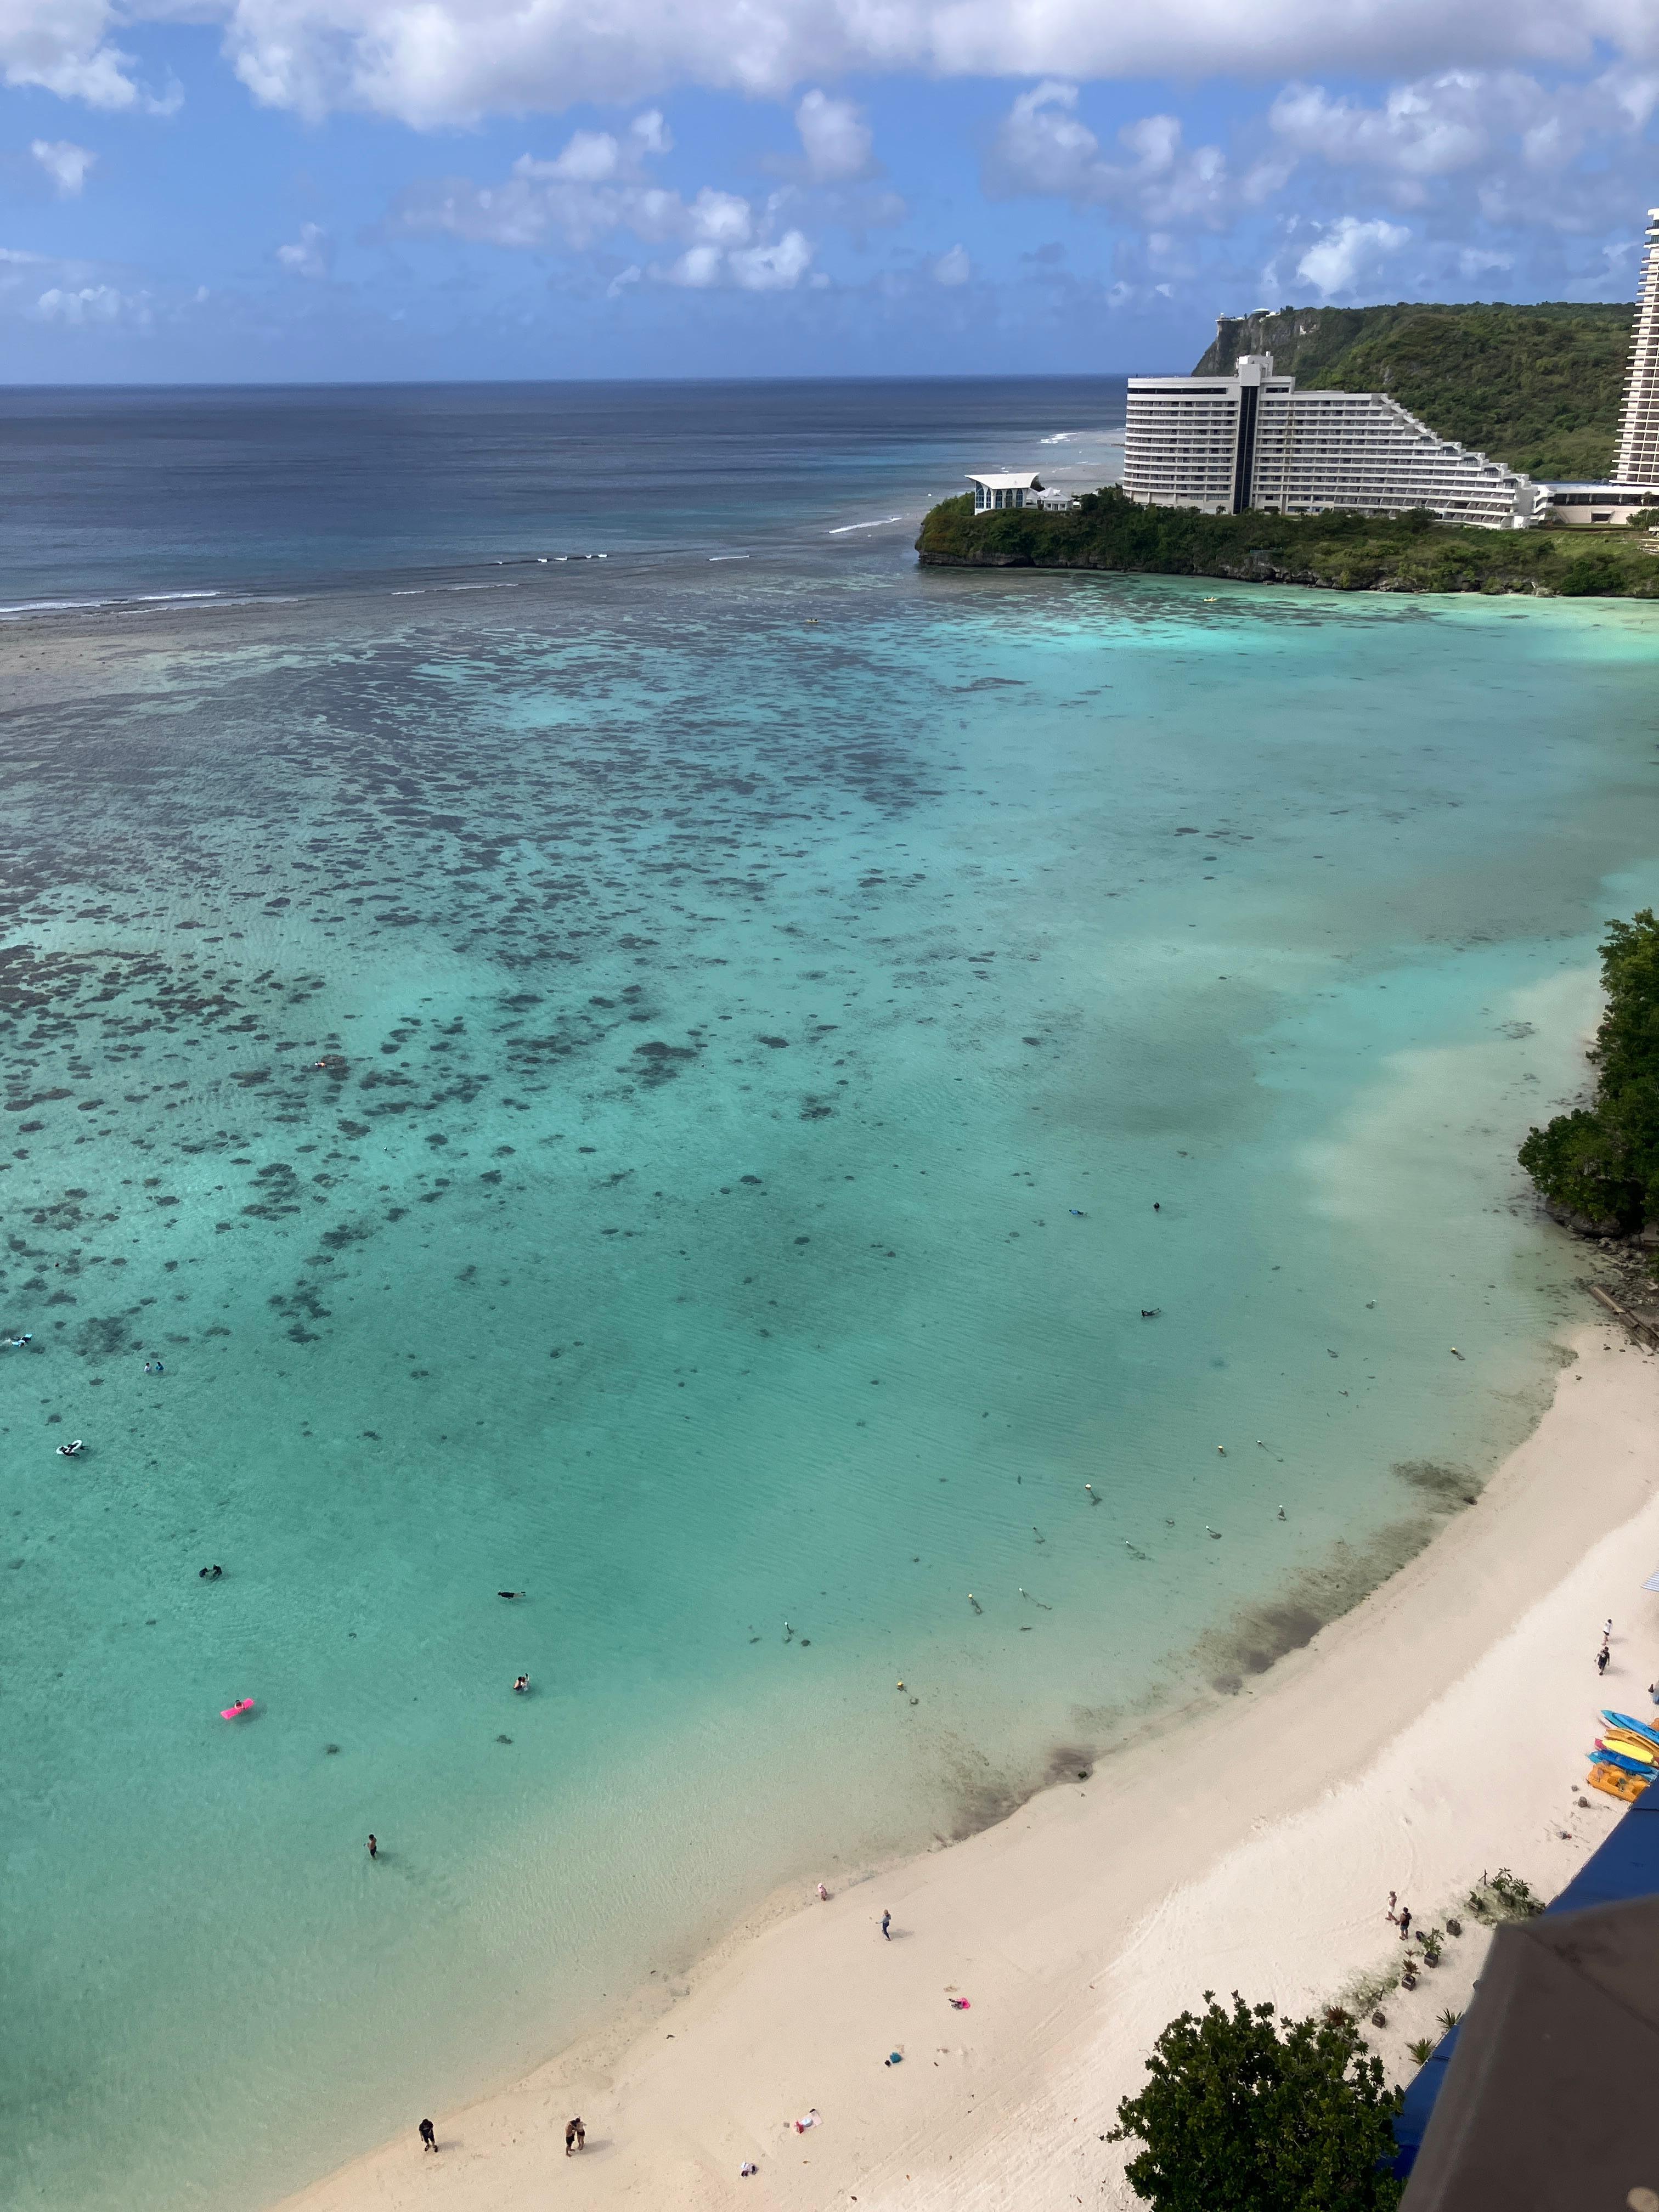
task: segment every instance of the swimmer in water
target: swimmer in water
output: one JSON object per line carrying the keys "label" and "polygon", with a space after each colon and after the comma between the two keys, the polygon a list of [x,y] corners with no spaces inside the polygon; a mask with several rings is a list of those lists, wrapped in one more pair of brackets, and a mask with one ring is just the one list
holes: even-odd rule
{"label": "swimmer in water", "polygon": [[516,1678],[513,1686],[515,1692],[526,1693],[530,1686],[529,1677],[525,1674],[521,1674]]}
{"label": "swimmer in water", "polygon": [[84,1448],[82,1441],[78,1438],[67,1444],[56,1447],[58,1455],[68,1457],[79,1455]]}
{"label": "swimmer in water", "polygon": [[204,1567],[198,1571],[198,1578],[210,1580],[222,1578],[222,1567],[216,1564]]}
{"label": "swimmer in water", "polygon": [[509,1601],[518,1599],[525,1595],[524,1591],[505,1590],[499,1590],[497,1594],[500,1598]]}

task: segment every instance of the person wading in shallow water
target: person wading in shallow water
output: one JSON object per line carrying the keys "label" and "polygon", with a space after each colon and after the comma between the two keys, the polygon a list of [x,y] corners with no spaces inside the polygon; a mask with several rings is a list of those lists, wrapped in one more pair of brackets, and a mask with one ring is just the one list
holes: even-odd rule
{"label": "person wading in shallow water", "polygon": [[378,1843],[376,1835],[371,1832],[367,1839],[367,1847],[372,1861],[378,1857]]}
{"label": "person wading in shallow water", "polygon": [[585,2125],[579,2116],[571,2119],[567,2124],[565,2134],[565,2152],[568,2156],[585,2148]]}

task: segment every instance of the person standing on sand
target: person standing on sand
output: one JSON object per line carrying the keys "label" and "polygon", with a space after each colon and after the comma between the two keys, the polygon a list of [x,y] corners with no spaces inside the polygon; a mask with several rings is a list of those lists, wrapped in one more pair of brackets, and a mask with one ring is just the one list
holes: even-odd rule
{"label": "person standing on sand", "polygon": [[585,2147],[585,2127],[580,2117],[576,2117],[568,2122],[565,2132],[565,2154],[568,2157]]}
{"label": "person standing on sand", "polygon": [[1596,1667],[1599,1676],[1604,1676],[1610,1662],[1610,1650],[1605,1643],[1596,1655]]}
{"label": "person standing on sand", "polygon": [[1412,1915],[1409,1907],[1401,1906],[1398,1921],[1401,1940],[1408,1941]]}
{"label": "person standing on sand", "polygon": [[424,2151],[436,2152],[438,2148],[434,2125],[429,2118],[424,2118],[419,2124],[419,2132]]}
{"label": "person standing on sand", "polygon": [[885,1940],[890,1941],[890,1924],[891,1917],[890,1910],[884,1909],[880,1923],[881,1931]]}

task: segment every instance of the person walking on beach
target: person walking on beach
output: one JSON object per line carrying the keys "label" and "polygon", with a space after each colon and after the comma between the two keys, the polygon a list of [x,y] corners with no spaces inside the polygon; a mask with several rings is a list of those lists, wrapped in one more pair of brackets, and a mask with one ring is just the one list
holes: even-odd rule
{"label": "person walking on beach", "polygon": [[434,2125],[429,2118],[424,2118],[419,2124],[419,2132],[424,2151],[436,2152],[438,2148]]}
{"label": "person walking on beach", "polygon": [[890,1928],[891,1916],[890,1909],[884,1909],[880,1923],[881,1931],[885,1940],[890,1941]]}
{"label": "person walking on beach", "polygon": [[1610,1650],[1605,1643],[1596,1654],[1596,1667],[1599,1676],[1604,1676],[1610,1662]]}
{"label": "person walking on beach", "polygon": [[575,2117],[568,2122],[565,2132],[565,2154],[568,2157],[585,2147],[585,2127],[580,2117]]}
{"label": "person walking on beach", "polygon": [[378,1843],[376,1835],[372,1832],[368,1836],[367,1845],[368,1854],[372,1861],[378,1858]]}
{"label": "person walking on beach", "polygon": [[1408,1941],[1412,1916],[1409,1907],[1401,1906],[1399,1916],[1399,1925],[1401,1940]]}
{"label": "person walking on beach", "polygon": [[1397,1893],[1391,1890],[1389,1893],[1389,1902],[1386,1917],[1391,1923],[1398,1925]]}

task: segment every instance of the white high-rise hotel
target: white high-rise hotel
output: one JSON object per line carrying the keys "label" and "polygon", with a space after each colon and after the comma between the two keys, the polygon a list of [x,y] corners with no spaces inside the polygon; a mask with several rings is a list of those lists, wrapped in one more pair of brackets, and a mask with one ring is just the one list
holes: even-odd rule
{"label": "white high-rise hotel", "polygon": [[1385,393],[1297,390],[1294,377],[1276,374],[1272,355],[1243,355],[1231,374],[1128,380],[1123,489],[1140,502],[1228,514],[1255,508],[1297,515],[1337,512],[1382,515],[1425,507],[1443,520],[1492,527],[1525,527],[1549,514],[1560,524],[1644,520],[1659,501],[1642,487],[1659,487],[1659,210],[1651,210],[1612,483],[1535,485],[1525,474],[1443,437]]}
{"label": "white high-rise hotel", "polygon": [[1638,289],[1631,362],[1624,395],[1613,477],[1620,484],[1659,485],[1659,207],[1649,210],[1646,250]]}

